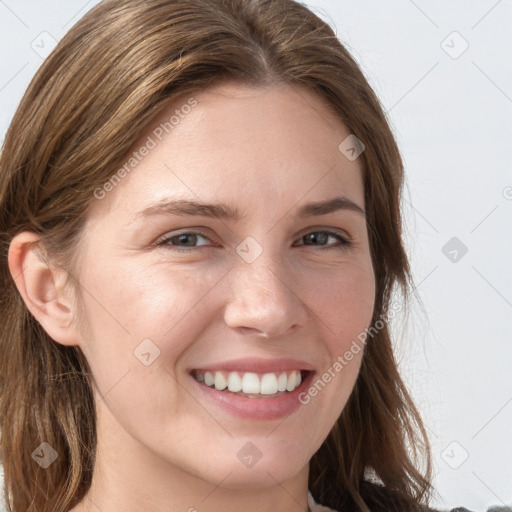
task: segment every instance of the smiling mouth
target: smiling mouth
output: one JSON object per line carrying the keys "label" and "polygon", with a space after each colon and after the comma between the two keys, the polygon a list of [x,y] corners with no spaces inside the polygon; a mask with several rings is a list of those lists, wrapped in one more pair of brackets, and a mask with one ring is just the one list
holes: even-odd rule
{"label": "smiling mouth", "polygon": [[206,386],[221,392],[244,396],[250,398],[275,398],[289,393],[297,389],[311,371],[306,370],[295,370],[266,373],[262,374],[251,372],[227,371],[210,371],[194,370],[190,373],[196,381]]}

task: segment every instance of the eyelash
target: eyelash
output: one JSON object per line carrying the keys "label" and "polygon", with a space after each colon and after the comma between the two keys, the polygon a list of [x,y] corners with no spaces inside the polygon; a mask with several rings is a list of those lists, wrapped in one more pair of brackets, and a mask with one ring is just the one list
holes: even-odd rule
{"label": "eyelash", "polygon": [[[166,245],[174,251],[181,253],[189,253],[197,250],[197,247],[183,249],[178,246],[174,246],[168,243],[174,238],[186,235],[199,235],[205,239],[210,240],[206,235],[198,231],[189,231],[181,233],[167,236],[155,243],[156,246],[162,246]],[[327,230],[314,230],[300,237],[301,239],[314,233],[319,233],[326,234],[335,238],[340,242],[340,245],[330,245],[317,247],[318,250],[342,249],[353,245],[353,243],[338,233]],[[301,244],[307,246],[309,245],[303,244]],[[313,244],[311,247],[315,247]]]}

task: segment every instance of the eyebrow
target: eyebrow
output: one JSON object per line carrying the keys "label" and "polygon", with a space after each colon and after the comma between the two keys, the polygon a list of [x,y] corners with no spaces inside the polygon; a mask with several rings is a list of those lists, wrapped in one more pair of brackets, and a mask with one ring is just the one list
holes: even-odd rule
{"label": "eyebrow", "polygon": [[[182,199],[176,199],[174,200],[163,200],[140,211],[135,214],[135,220],[161,214],[167,214],[183,216],[199,216],[211,218],[235,221],[239,221],[245,218],[237,207],[233,207],[223,203],[202,203],[190,200]],[[351,200],[345,197],[336,197],[334,198],[317,202],[311,202],[304,205],[298,210],[297,215],[300,218],[307,218],[324,215],[343,210],[353,211],[363,216],[367,216],[365,212],[361,207]]]}

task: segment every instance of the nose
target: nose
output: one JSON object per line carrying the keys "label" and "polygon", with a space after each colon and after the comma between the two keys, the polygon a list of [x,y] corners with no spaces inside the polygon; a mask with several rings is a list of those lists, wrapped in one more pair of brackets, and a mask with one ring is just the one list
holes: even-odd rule
{"label": "nose", "polygon": [[289,271],[280,266],[280,271],[276,271],[276,261],[262,255],[255,261],[251,263],[241,262],[230,272],[229,281],[230,298],[224,312],[224,320],[229,327],[247,335],[265,335],[270,339],[284,336],[306,325],[308,314],[306,305],[297,288],[297,278]]}

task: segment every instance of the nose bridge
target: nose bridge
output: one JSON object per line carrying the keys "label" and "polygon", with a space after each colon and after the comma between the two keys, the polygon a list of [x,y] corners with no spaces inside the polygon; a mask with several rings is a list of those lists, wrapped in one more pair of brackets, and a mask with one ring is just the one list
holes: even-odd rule
{"label": "nose bridge", "polygon": [[288,274],[286,266],[280,258],[276,251],[266,250],[256,256],[254,247],[249,247],[252,253],[250,261],[242,256],[237,261],[233,270],[233,278],[236,282],[234,283],[237,293],[248,296],[252,293],[257,294],[259,306],[269,302],[282,300],[283,296],[291,293],[290,289],[286,287]]}

